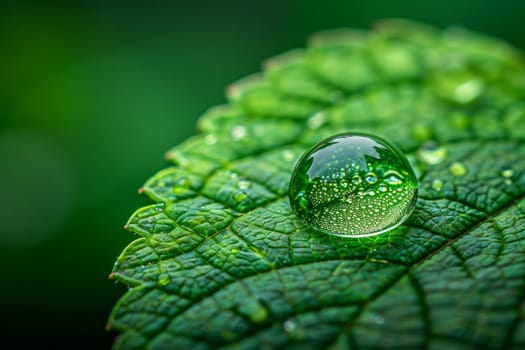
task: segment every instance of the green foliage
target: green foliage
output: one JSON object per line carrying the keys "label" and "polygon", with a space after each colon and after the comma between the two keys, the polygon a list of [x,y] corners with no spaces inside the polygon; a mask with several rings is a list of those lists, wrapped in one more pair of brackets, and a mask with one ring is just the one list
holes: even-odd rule
{"label": "green foliage", "polygon": [[[380,23],[373,31],[339,30],[313,35],[307,49],[291,51],[266,62],[264,73],[247,78],[228,89],[229,105],[213,108],[200,119],[198,135],[167,152],[174,165],[159,172],[146,182],[142,191],[156,203],[135,211],[126,228],[140,236],[119,257],[111,277],[132,287],[111,312],[109,327],[123,332],[115,348],[190,349],[230,348],[249,349],[296,348],[304,349],[435,348],[521,348],[525,346],[525,66],[520,52],[497,40],[456,27],[440,31],[420,24],[391,20]],[[295,161],[310,146],[323,138],[345,131],[372,132],[399,146],[409,157],[418,174],[420,195],[414,212],[407,222],[394,230],[376,237],[348,239],[314,233],[301,225],[291,212],[287,195],[289,178]]]}

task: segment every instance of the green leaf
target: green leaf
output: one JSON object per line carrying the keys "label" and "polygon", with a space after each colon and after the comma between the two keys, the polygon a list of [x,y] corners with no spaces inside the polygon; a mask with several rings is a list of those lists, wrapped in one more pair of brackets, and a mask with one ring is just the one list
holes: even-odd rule
{"label": "green leaf", "polygon": [[[502,41],[460,28],[436,29],[407,21],[387,20],[367,31],[341,29],[314,35],[306,49],[292,51],[266,61],[264,72],[244,79],[228,89],[229,104],[210,109],[199,121],[199,133],[166,153],[173,165],[150,178],[141,190],[155,203],[134,212],[126,227],[141,237],[130,244],[118,259],[110,277],[131,287],[111,313],[108,327],[122,332],[114,347],[120,349],[148,348],[155,349],[272,349],[276,348],[325,349],[413,348],[452,349],[479,348],[525,348],[525,64],[521,53]],[[400,227],[378,236],[358,239],[334,237],[310,231],[297,220],[290,208],[287,195],[290,172],[301,154],[320,139],[345,131],[368,131],[390,140],[407,154],[418,174],[420,195],[413,215]]]}

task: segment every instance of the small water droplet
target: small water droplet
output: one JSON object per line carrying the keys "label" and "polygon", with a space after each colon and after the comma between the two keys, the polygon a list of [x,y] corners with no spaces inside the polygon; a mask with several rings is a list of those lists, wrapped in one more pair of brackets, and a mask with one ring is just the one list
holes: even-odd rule
{"label": "small water droplet", "polygon": [[188,190],[191,186],[191,182],[188,178],[184,177],[183,177],[178,180],[175,183],[172,190],[174,194],[179,195],[183,194],[188,192]]}
{"label": "small water droplet", "polygon": [[505,169],[501,171],[501,175],[506,178],[510,178],[512,177],[514,173],[512,169]]}
{"label": "small water droplet", "polygon": [[446,148],[438,146],[435,142],[426,142],[418,149],[417,154],[418,158],[423,162],[427,164],[432,165],[438,164],[442,162],[446,159],[447,152]]}
{"label": "small water droplet", "polygon": [[436,179],[434,179],[431,184],[431,186],[434,190],[439,191],[441,191],[442,190],[444,185],[442,180]]}
{"label": "small water droplet", "polygon": [[293,159],[293,152],[291,150],[287,149],[285,149],[282,154],[285,161],[292,161]]}
{"label": "small water droplet", "polygon": [[214,145],[217,141],[217,140],[216,136],[212,134],[209,134],[204,137],[204,142],[208,145]]}
{"label": "small water droplet", "polygon": [[472,79],[463,82],[457,85],[453,91],[453,97],[456,102],[463,103],[468,103],[472,101],[478,97],[483,91],[484,85],[482,81],[478,79]]}
{"label": "small water droplet", "polygon": [[233,126],[231,130],[231,137],[234,141],[238,141],[245,137],[247,135],[247,131],[245,127],[244,126],[236,125],[237,126]]}
{"label": "small water droplet", "polygon": [[321,111],[321,112],[316,113],[310,117],[307,121],[307,124],[309,128],[313,129],[317,129],[319,128],[326,123],[326,112]]}
{"label": "small water droplet", "polygon": [[247,190],[251,185],[250,181],[246,180],[240,180],[238,183],[238,187],[242,190]]}
{"label": "small water droplet", "polygon": [[463,176],[467,174],[467,169],[465,165],[460,162],[454,162],[450,165],[449,170],[454,176]]}
{"label": "small water droplet", "polygon": [[383,317],[379,315],[377,315],[374,317],[374,321],[375,323],[380,325],[384,324],[385,321]]}
{"label": "small water droplet", "polygon": [[297,330],[297,324],[295,320],[291,319],[287,319],[283,324],[283,328],[285,332],[290,333],[291,333]]}
{"label": "small water droplet", "polygon": [[384,185],[379,185],[378,189],[380,192],[384,192],[383,193],[388,191],[388,187]]}
{"label": "small water droplet", "polygon": [[233,199],[237,202],[241,202],[247,198],[247,194],[243,192],[236,192],[238,193],[234,194]]}

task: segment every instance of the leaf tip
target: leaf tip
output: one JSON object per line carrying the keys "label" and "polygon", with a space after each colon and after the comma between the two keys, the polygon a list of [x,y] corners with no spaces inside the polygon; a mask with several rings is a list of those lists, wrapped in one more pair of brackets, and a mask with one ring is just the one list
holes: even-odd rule
{"label": "leaf tip", "polygon": [[144,188],[142,187],[140,187],[137,192],[139,193],[137,194],[143,194],[144,192]]}

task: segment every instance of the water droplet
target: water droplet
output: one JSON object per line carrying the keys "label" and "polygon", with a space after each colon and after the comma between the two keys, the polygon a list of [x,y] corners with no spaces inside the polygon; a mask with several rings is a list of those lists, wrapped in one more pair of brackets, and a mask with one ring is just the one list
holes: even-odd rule
{"label": "water droplet", "polygon": [[204,137],[204,142],[208,145],[214,145],[217,141],[217,140],[216,136],[212,134],[209,134]]}
{"label": "water droplet", "polygon": [[316,113],[308,119],[307,124],[309,128],[313,129],[317,129],[326,123],[326,113],[324,112],[320,112]]}
{"label": "water droplet", "polygon": [[436,179],[432,181],[431,186],[434,190],[439,191],[441,191],[442,190],[444,185],[442,180]]}
{"label": "water droplet", "polygon": [[238,184],[238,187],[242,190],[246,190],[250,187],[251,183],[247,180],[240,180]]}
{"label": "water droplet", "polygon": [[237,141],[245,137],[247,133],[247,131],[245,127],[244,126],[236,125],[232,127],[231,132],[231,138],[235,141]]}
{"label": "water droplet", "polygon": [[[358,237],[374,235],[391,230],[401,224],[413,211],[417,197],[417,179],[408,161],[401,151],[384,139],[372,135],[359,133],[336,135],[320,142],[307,151],[296,164],[290,182],[290,201],[294,211],[300,220],[314,230],[324,233],[349,237]],[[346,178],[341,178],[343,172]]]}
{"label": "water droplet", "polygon": [[443,147],[438,146],[435,142],[426,142],[418,149],[417,154],[418,158],[423,162],[427,164],[432,165],[438,164],[445,160],[447,155],[447,150]]}
{"label": "water droplet", "polygon": [[512,177],[514,173],[512,169],[504,169],[503,171],[502,169],[501,175],[506,178],[510,178]]}
{"label": "water droplet", "polygon": [[297,328],[297,324],[295,320],[291,319],[287,319],[283,324],[283,328],[285,332],[290,333],[294,332]]}
{"label": "water droplet", "polygon": [[457,85],[456,86],[453,91],[453,97],[456,102],[463,103],[468,103],[474,100],[483,92],[484,86],[483,82],[478,79],[472,79],[463,82]]}
{"label": "water droplet", "polygon": [[282,154],[285,161],[292,161],[293,159],[293,152],[291,150],[287,149],[285,149]]}
{"label": "water droplet", "polygon": [[450,165],[449,170],[453,175],[458,176],[462,176],[466,175],[467,171],[467,169],[464,164],[463,164],[459,162],[454,162]]}
{"label": "water droplet", "polygon": [[167,286],[171,281],[171,279],[169,275],[164,275],[160,277],[158,281],[158,284],[162,286]]}
{"label": "water droplet", "polygon": [[238,193],[234,194],[233,199],[237,202],[241,202],[245,199],[247,198],[247,194],[243,192],[236,192]]}
{"label": "water droplet", "polygon": [[385,324],[384,323],[385,321],[383,317],[379,315],[376,315],[374,318],[374,322],[379,325]]}
{"label": "water droplet", "polygon": [[189,189],[191,186],[191,182],[188,178],[184,177],[182,177],[174,183],[173,190],[172,188],[173,193],[177,195],[181,195],[187,193]]}

